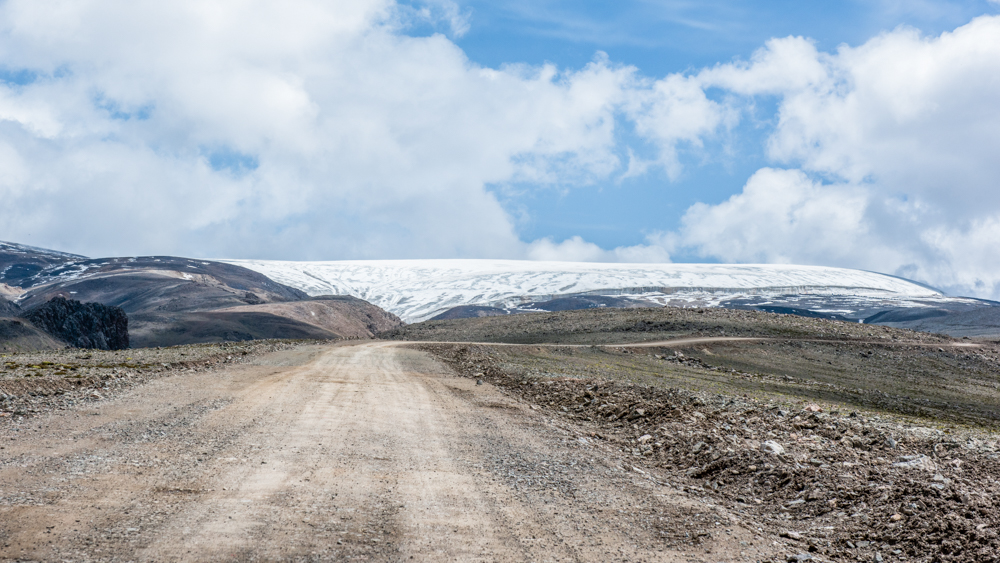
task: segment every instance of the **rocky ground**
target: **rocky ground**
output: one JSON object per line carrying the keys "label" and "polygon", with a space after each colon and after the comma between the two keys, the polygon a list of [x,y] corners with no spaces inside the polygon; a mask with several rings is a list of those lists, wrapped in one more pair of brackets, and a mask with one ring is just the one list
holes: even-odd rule
{"label": "rocky ground", "polygon": [[[518,398],[589,430],[591,437],[620,450],[634,468],[743,515],[751,527],[778,539],[788,560],[887,561],[996,561],[1000,552],[998,500],[1000,472],[1000,343],[840,322],[748,311],[663,309],[659,310],[609,310],[428,322],[395,331],[392,338],[424,340],[420,345],[466,376],[487,382]],[[505,345],[459,344],[460,340],[496,342]]]}
{"label": "rocky ground", "polygon": [[[481,560],[844,561],[1000,561],[1000,343],[752,311],[668,310],[589,311],[429,322],[392,331],[392,341],[301,346],[291,341],[266,341],[110,352],[72,350],[0,356],[0,442],[11,436],[0,456],[0,508],[9,519],[0,528],[5,557],[121,560],[168,555],[167,559],[198,559],[192,553],[232,560],[443,559]],[[60,510],[85,514],[75,522],[58,516]],[[79,458],[97,460],[78,472]]]}
{"label": "rocky ground", "polygon": [[156,378],[183,372],[206,372],[228,364],[246,363],[258,355],[291,348],[302,343],[296,341],[263,340],[246,342],[112,351],[71,349],[0,354],[0,420],[34,415],[68,408],[110,397],[134,386]]}
{"label": "rocky ground", "polygon": [[426,345],[421,347],[438,355],[468,377],[484,380],[519,398],[589,428],[591,437],[621,449],[638,471],[652,472],[680,489],[711,500],[741,514],[762,532],[782,538],[789,560],[930,561],[997,561],[1000,553],[998,492],[1000,444],[996,433],[972,427],[951,427],[866,411],[844,410],[836,405],[761,399],[634,384],[594,377],[548,376],[534,372],[518,359],[518,350],[474,345]]}
{"label": "rocky ground", "polygon": [[[716,309],[659,309],[604,309],[442,321],[428,321],[383,333],[385,338],[416,341],[531,343],[562,343],[566,346],[518,347],[518,362],[532,373],[607,378],[636,384],[675,387],[696,391],[710,391],[833,402],[855,408],[868,408],[965,424],[1000,426],[1000,341],[963,339],[885,327],[751,311]],[[632,342],[640,346],[608,346]],[[664,341],[675,342],[667,347],[656,344]]]}

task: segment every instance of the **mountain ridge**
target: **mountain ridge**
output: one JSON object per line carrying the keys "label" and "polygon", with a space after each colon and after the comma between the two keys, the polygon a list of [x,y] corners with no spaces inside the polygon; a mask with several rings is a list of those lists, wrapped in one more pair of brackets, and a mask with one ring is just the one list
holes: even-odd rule
{"label": "mountain ridge", "polygon": [[559,298],[595,296],[628,298],[646,306],[718,306],[724,301],[740,298],[804,295],[836,297],[850,296],[865,300],[869,308],[881,301],[893,301],[899,306],[924,306],[923,301],[953,300],[933,288],[894,276],[860,270],[819,266],[732,264],[638,264],[549,262],[461,259],[457,260],[399,260],[304,262],[249,260],[225,260],[257,271],[275,280],[308,293],[337,293],[354,295],[372,302],[410,322],[426,320],[456,307],[467,306],[515,309],[522,304],[546,302]]}
{"label": "mountain ridge", "polygon": [[[0,300],[0,315],[19,316],[60,299],[121,308],[129,318],[133,345],[143,347],[270,338],[327,339],[372,337],[378,330],[391,328],[400,323],[399,319],[366,302],[346,300],[317,305],[292,307],[286,305],[313,302],[317,300],[296,289],[279,283],[253,270],[217,261],[168,256],[90,258],[0,241],[0,299],[6,294],[10,299]],[[10,333],[19,335],[29,329],[13,327]]]}

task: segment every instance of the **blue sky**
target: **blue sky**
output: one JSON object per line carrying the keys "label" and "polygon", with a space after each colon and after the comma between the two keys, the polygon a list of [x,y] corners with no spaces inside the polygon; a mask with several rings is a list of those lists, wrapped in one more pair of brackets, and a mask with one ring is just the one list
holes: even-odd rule
{"label": "blue sky", "polygon": [[635,65],[650,75],[657,76],[709,66],[739,57],[747,58],[769,38],[793,35],[812,38],[822,50],[831,51],[841,44],[857,45],[880,33],[907,24],[932,35],[953,29],[979,15],[997,12],[997,5],[987,1],[946,2],[924,1],[834,1],[824,2],[776,1],[759,2],[707,1],[622,1],[618,2],[526,0],[510,2],[463,1],[458,4],[469,17],[469,31],[456,41],[472,60],[491,67],[513,62],[539,63],[552,62],[564,67],[577,68],[590,61],[597,50],[607,52],[614,61]]}
{"label": "blue sky", "polygon": [[499,258],[578,261],[792,263],[850,267],[901,275],[961,294],[1000,298],[1000,163],[1000,1],[761,2],[384,0],[254,2],[239,0],[153,0],[41,3],[29,0],[3,0],[0,11],[0,239],[93,256],[144,254],[299,260],[434,258]]}
{"label": "blue sky", "polygon": [[[460,7],[469,20],[469,31],[454,40],[472,61],[492,68],[517,61],[537,65],[551,62],[562,68],[579,68],[591,61],[599,50],[616,63],[634,66],[649,77],[688,72],[738,59],[746,60],[771,37],[803,36],[813,41],[820,50],[833,52],[842,44],[856,46],[885,31],[908,25],[929,36],[951,30],[982,14],[998,13],[1000,5],[986,1],[957,2],[855,1],[808,2],[792,1],[744,2],[718,1],[628,1],[616,2],[527,0],[511,2],[462,1]],[[695,202],[717,203],[738,192],[756,169],[769,164],[763,149],[775,112],[764,110],[759,123],[745,123],[723,146],[687,159],[689,166],[681,177],[671,180],[662,173],[568,190],[553,189],[536,191],[508,201],[507,205],[528,215],[518,226],[526,240],[549,237],[561,240],[577,235],[606,248],[641,243],[647,233],[674,228],[686,210]],[[449,32],[439,26],[416,27],[415,33]],[[705,256],[674,254],[673,260],[704,261]],[[769,99],[756,102],[766,106]]]}

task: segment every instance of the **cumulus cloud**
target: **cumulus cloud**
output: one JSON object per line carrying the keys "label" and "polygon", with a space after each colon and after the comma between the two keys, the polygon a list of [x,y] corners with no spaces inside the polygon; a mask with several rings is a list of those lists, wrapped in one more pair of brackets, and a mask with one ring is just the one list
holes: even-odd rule
{"label": "cumulus cloud", "polygon": [[765,168],[758,171],[749,179],[742,192],[717,205],[696,204],[689,209],[683,218],[682,237],[685,244],[696,246],[703,253],[726,261],[766,263],[795,263],[807,258],[822,257],[831,265],[854,265],[865,260],[853,253],[871,236],[865,218],[868,197],[864,190],[844,185],[824,186],[812,180],[802,171]]}
{"label": "cumulus cloud", "polygon": [[[656,146],[659,154],[655,162],[663,168],[671,178],[676,178],[682,169],[677,150],[681,146],[702,147],[704,138],[724,125],[733,117],[726,107],[708,98],[700,82],[691,76],[671,75],[663,79],[650,82],[648,88],[638,89],[631,93],[626,108],[627,115],[634,121],[636,132]],[[625,176],[636,175],[631,161]]]}
{"label": "cumulus cloud", "polygon": [[532,260],[584,262],[633,262],[666,263],[670,262],[669,251],[665,246],[650,238],[651,244],[619,247],[611,250],[606,250],[593,243],[588,242],[577,235],[558,243],[549,238],[538,239],[527,245],[526,252],[526,258]]}
{"label": "cumulus cloud", "polygon": [[716,66],[698,74],[705,87],[723,88],[743,96],[778,96],[778,123],[766,146],[772,161],[798,170],[761,170],[746,183],[743,192],[716,206],[695,205],[683,220],[682,241],[704,255],[726,260],[831,263],[906,275],[962,293],[1000,298],[1000,256],[986,249],[995,246],[1000,212],[1000,161],[994,154],[1000,143],[1000,105],[1000,17],[981,17],[952,32],[929,38],[908,27],[887,32],[858,47],[843,47],[831,54],[818,52],[809,41],[799,38],[772,40],[748,62]]}
{"label": "cumulus cloud", "polygon": [[[451,0],[397,3],[390,0],[265,2],[225,0],[132,1],[6,0],[0,7],[0,238],[89,254],[173,253],[200,256],[306,259],[438,257],[496,257],[616,261],[666,261],[681,252],[724,261],[825,263],[897,273],[961,292],[1000,298],[1000,255],[992,249],[1000,234],[1000,161],[995,154],[1000,138],[1000,17],[981,17],[951,32],[929,38],[908,27],[886,32],[859,46],[824,53],[805,37],[774,38],[749,60],[653,79],[602,54],[578,69],[511,64],[492,69],[474,64],[451,39],[466,33],[471,19]],[[690,151],[702,151],[766,98],[778,101],[762,167],[731,199],[689,208],[679,228],[650,236],[643,244],[607,250],[581,239],[524,241],[495,193],[620,181],[659,169],[677,179]],[[421,37],[407,35],[414,22],[430,23],[444,33]]]}
{"label": "cumulus cloud", "polygon": [[525,246],[490,188],[512,184],[570,185],[604,180],[624,171],[614,131],[618,120],[664,121],[663,114],[686,116],[682,122],[643,127],[643,133],[660,146],[665,166],[675,167],[672,145],[693,142],[716,127],[715,109],[687,79],[648,80],[600,55],[582,69],[513,65],[492,69],[473,64],[447,36],[411,37],[405,31],[415,18],[434,19],[459,36],[468,28],[468,18],[453,1],[437,0],[403,6],[387,0],[255,2],[228,0],[41,2],[11,0],[0,4],[0,56],[7,68],[0,86],[0,221],[2,237],[85,253],[179,253],[202,256],[312,258],[524,256]]}

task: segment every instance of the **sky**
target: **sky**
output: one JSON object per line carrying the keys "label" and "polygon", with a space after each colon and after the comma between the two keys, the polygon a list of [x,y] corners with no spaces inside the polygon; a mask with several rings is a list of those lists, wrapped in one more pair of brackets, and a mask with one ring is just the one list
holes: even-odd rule
{"label": "sky", "polygon": [[432,258],[491,258],[623,262],[795,263],[857,268],[908,277],[956,295],[1000,298],[1000,1],[887,0],[808,2],[516,0],[331,0],[241,1],[2,0],[0,4],[0,239],[96,256],[169,254],[193,257],[305,260]]}

